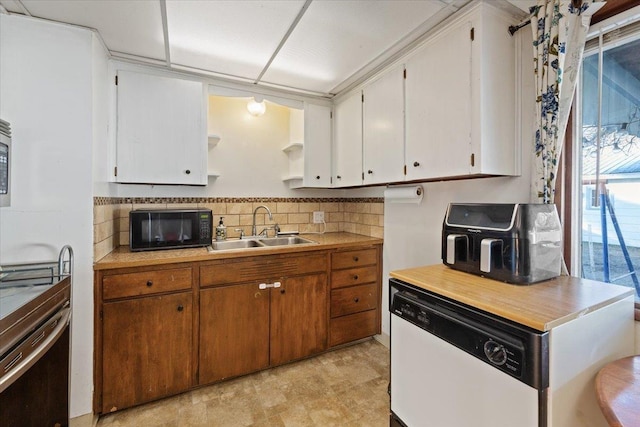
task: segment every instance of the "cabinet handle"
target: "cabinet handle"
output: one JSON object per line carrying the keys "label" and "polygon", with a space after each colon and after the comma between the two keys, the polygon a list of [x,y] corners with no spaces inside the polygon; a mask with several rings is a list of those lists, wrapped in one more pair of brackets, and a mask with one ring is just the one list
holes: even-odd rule
{"label": "cabinet handle", "polygon": [[281,289],[280,292],[281,294],[285,294],[285,289]]}
{"label": "cabinet handle", "polygon": [[359,260],[360,259],[356,256],[353,257],[354,262],[358,262]]}
{"label": "cabinet handle", "polygon": [[341,176],[339,175],[337,175],[337,179],[341,179]]}
{"label": "cabinet handle", "polygon": [[177,311],[182,312],[184,309],[183,305],[178,305],[177,310]]}
{"label": "cabinet handle", "polygon": [[413,163],[414,168],[415,167],[421,166],[420,165],[420,163],[416,161]]}
{"label": "cabinet handle", "polygon": [[150,287],[154,284],[153,283],[150,279],[149,281],[147,281],[146,285],[148,286],[146,287]]}
{"label": "cabinet handle", "polygon": [[368,170],[367,174],[368,173],[369,174],[373,174],[373,171],[372,170]]}
{"label": "cabinet handle", "polygon": [[256,299],[261,297],[261,293],[260,292],[256,292],[254,295],[254,299],[255,297]]}
{"label": "cabinet handle", "polygon": [[188,168],[185,172],[188,176],[191,172]]}
{"label": "cabinet handle", "polygon": [[270,284],[264,283],[259,284],[259,289],[276,288],[282,287],[281,286],[281,282],[275,282]]}
{"label": "cabinet handle", "polygon": [[316,179],[319,180],[320,178],[319,174],[317,177],[316,175]]}
{"label": "cabinet handle", "polygon": [[359,298],[357,296],[355,299],[354,297],[354,302],[357,303],[359,302]]}
{"label": "cabinet handle", "polygon": [[354,281],[355,280],[358,280],[359,278],[359,277],[357,274],[353,276]]}

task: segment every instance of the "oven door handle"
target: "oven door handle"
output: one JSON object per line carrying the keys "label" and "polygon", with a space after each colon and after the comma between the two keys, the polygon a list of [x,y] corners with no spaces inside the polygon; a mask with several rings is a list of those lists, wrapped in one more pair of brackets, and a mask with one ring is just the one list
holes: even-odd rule
{"label": "oven door handle", "polygon": [[[25,339],[14,351],[9,353],[0,368],[0,392],[2,392],[10,386],[46,354],[51,347],[55,344],[62,335],[70,322],[71,316],[71,307],[67,307],[60,310],[48,321]],[[46,334],[46,329],[52,329],[43,340],[42,333]],[[21,357],[23,353],[28,353],[25,357]]]}

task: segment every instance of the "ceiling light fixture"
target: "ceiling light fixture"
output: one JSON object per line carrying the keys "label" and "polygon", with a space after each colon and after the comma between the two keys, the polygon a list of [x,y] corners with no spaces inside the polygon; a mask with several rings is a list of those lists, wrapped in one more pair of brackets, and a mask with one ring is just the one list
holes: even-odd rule
{"label": "ceiling light fixture", "polygon": [[260,98],[259,102],[255,97],[249,101],[247,105],[247,109],[251,115],[256,116],[261,116],[265,113],[266,109],[266,105],[264,100]]}

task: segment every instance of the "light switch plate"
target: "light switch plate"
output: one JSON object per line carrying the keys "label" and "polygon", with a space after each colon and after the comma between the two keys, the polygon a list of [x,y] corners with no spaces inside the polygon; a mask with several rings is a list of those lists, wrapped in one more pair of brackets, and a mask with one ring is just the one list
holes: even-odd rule
{"label": "light switch plate", "polygon": [[324,221],[324,211],[314,211],[313,214],[313,223],[317,224],[319,223],[323,223]]}

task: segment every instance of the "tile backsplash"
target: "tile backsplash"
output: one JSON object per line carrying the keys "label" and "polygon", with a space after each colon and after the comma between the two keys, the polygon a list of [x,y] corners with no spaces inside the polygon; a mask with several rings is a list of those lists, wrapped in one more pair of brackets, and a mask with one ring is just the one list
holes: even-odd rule
{"label": "tile backsplash", "polygon": [[[384,210],[383,198],[138,198],[94,197],[94,261],[98,261],[118,246],[129,244],[129,212],[133,209],[207,208],[212,210],[214,217],[214,228],[222,215],[230,238],[239,237],[241,228],[248,236],[251,232],[252,217],[254,209],[263,204],[272,211],[273,221],[269,220],[265,210],[257,211],[256,222],[259,230],[277,223],[283,231],[316,232],[347,232],[375,237],[383,238]],[[313,223],[313,211],[324,211],[325,225]]]}

